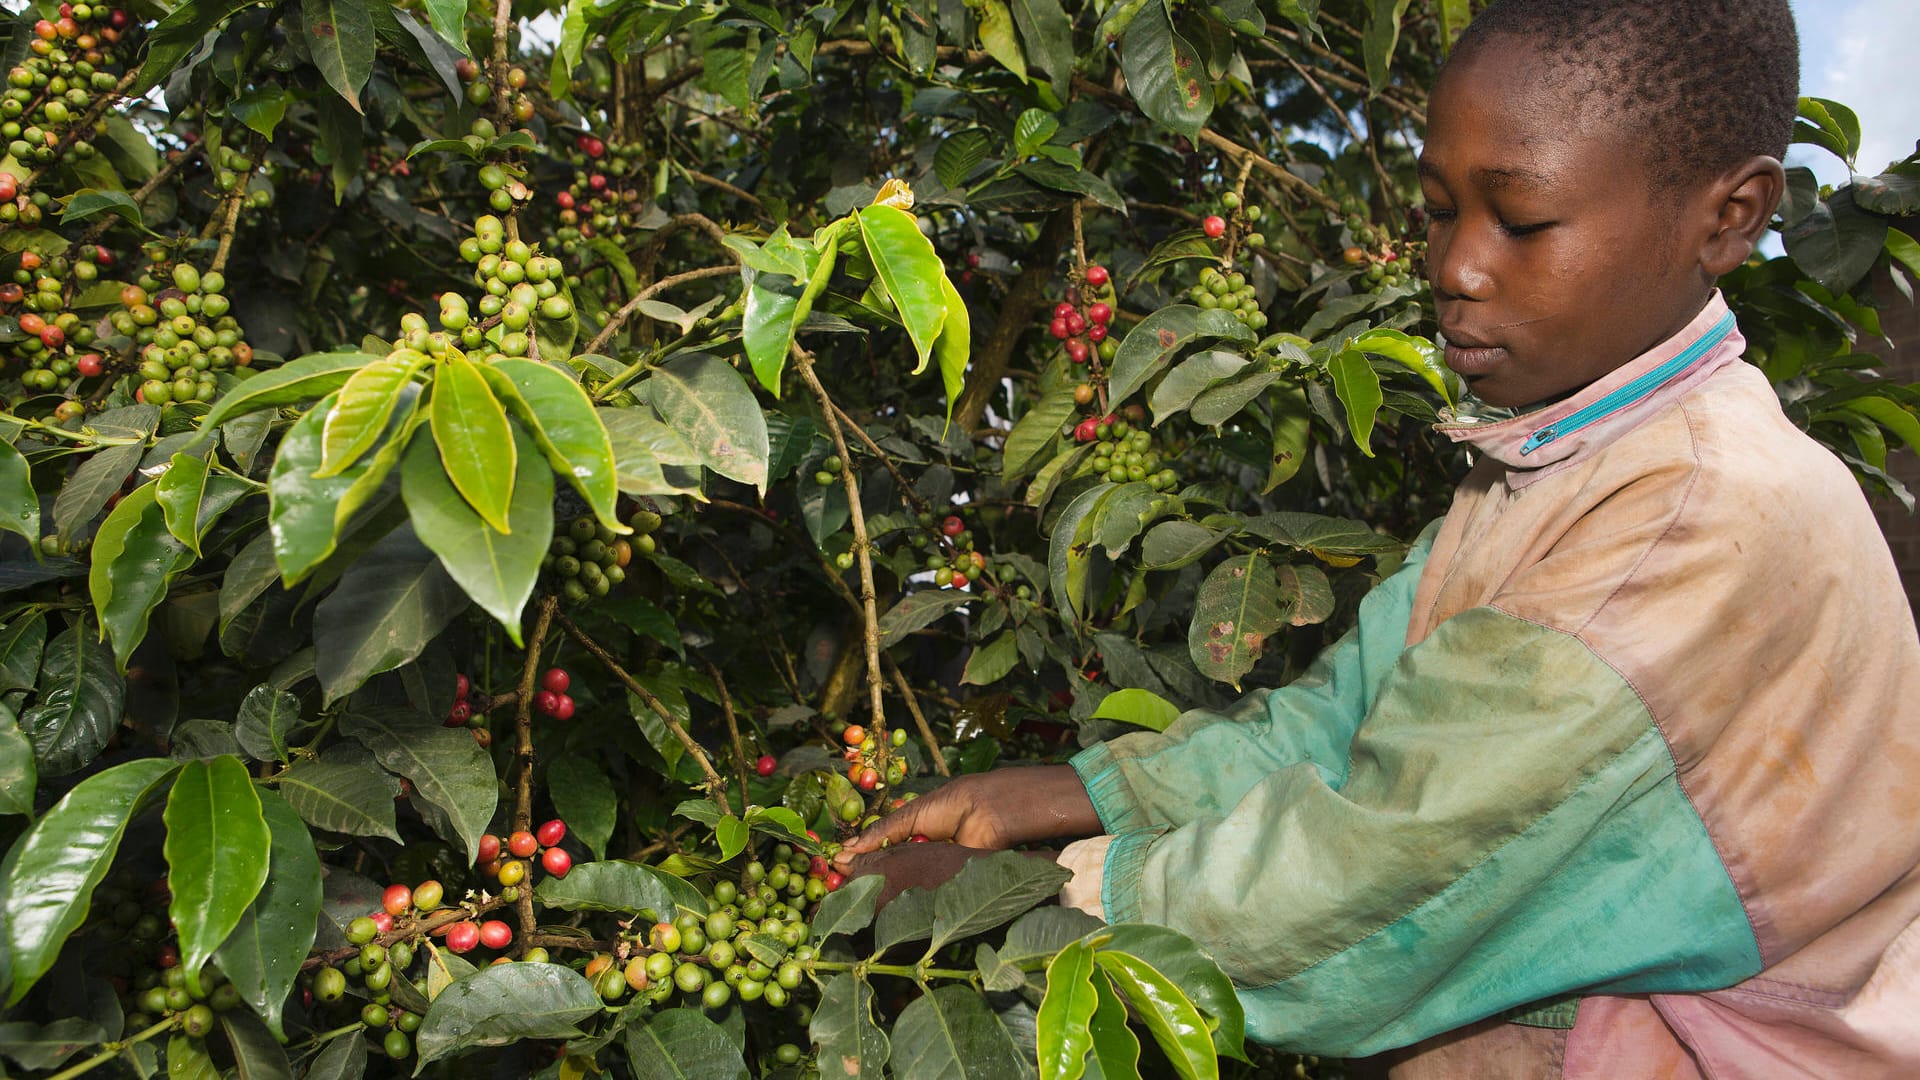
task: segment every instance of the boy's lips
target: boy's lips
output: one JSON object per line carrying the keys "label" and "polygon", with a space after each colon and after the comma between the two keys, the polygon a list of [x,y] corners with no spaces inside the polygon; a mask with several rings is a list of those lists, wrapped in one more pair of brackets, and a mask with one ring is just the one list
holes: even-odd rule
{"label": "boy's lips", "polygon": [[1489,373],[1507,358],[1507,352],[1505,348],[1463,333],[1449,332],[1442,330],[1446,342],[1444,351],[1445,361],[1449,368],[1464,377],[1473,378]]}

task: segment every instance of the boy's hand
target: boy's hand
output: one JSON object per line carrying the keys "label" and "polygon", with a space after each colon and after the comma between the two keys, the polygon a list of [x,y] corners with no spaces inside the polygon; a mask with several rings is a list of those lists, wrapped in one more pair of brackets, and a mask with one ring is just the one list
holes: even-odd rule
{"label": "boy's hand", "polygon": [[[908,888],[934,889],[954,877],[969,860],[993,853],[983,849],[966,847],[951,843],[931,843],[907,844],[863,855],[853,859],[846,873],[851,878],[875,874],[884,875],[885,881],[876,905],[882,907]],[[1027,852],[1035,858],[1054,858],[1056,852]]]}
{"label": "boy's hand", "polygon": [[1013,767],[963,777],[890,813],[866,831],[844,844],[834,862],[845,873],[857,857],[879,851],[885,845],[901,845],[915,835],[983,851],[1001,850],[1023,843],[1097,833],[1101,825],[1082,784],[1071,766]]}

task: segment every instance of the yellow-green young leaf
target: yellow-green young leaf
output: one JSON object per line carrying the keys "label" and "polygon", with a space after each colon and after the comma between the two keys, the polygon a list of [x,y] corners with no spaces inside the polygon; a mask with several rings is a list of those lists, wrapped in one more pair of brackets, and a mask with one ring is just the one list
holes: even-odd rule
{"label": "yellow-green young leaf", "polygon": [[864,243],[880,280],[899,313],[917,352],[917,370],[925,365],[945,323],[948,311],[944,266],[928,238],[920,232],[914,214],[883,204],[864,207],[857,214]]}
{"label": "yellow-green young leaf", "polygon": [[303,579],[332,554],[349,521],[379,490],[381,481],[397,459],[399,448],[390,443],[337,476],[322,478],[315,476],[321,457],[322,427],[332,400],[327,398],[310,410],[285,433],[277,449],[268,481],[271,500],[269,519],[275,561],[289,586]]}
{"label": "yellow-green young leaf", "polygon": [[1180,714],[1179,707],[1147,689],[1128,688],[1115,691],[1103,699],[1093,715],[1094,719],[1109,719],[1137,725],[1156,731],[1164,731]]}
{"label": "yellow-green young leaf", "polygon": [[128,822],[178,766],[164,759],[144,758],[111,767],[79,783],[14,844],[1,868],[0,907],[5,917],[0,923],[11,957],[12,984],[8,1004],[18,1003],[53,964],[68,936],[86,919],[94,891],[111,866]]}
{"label": "yellow-green young leaf", "polygon": [[[443,567],[474,601],[501,623],[516,646],[521,644],[521,615],[535,583],[552,534],[553,474],[534,466],[518,470],[510,509],[511,533],[498,532],[476,515],[449,482],[438,455],[428,440],[419,440],[407,450],[402,467],[402,493],[417,537],[438,556]],[[532,456],[532,439],[515,429],[512,436],[521,441],[519,452]]]}
{"label": "yellow-green young leaf", "polygon": [[982,44],[990,56],[1025,83],[1029,77],[1024,55],[1016,35],[1016,30],[1011,13],[1003,0],[984,0],[977,12],[980,21],[979,32]]}
{"label": "yellow-green young leaf", "polygon": [[1867,417],[1891,431],[1911,448],[1920,450],[1920,420],[1913,412],[1894,401],[1878,396],[1868,396],[1849,400],[1838,407]]}
{"label": "yellow-green young leaf", "polygon": [[155,482],[157,500],[162,509],[167,530],[197,557],[201,554],[200,541],[225,511],[253,489],[249,482],[218,466],[210,467],[205,459],[188,453],[180,453],[173,456],[169,469]]}
{"label": "yellow-green young leaf", "polygon": [[409,348],[403,348],[363,367],[352,375],[341,388],[326,416],[323,428],[321,466],[314,475],[325,478],[337,475],[356,462],[375,442],[385,429],[399,399],[400,392],[431,360],[426,354]]}
{"label": "yellow-green young leaf", "polygon": [[1336,393],[1346,410],[1349,429],[1359,450],[1371,458],[1370,437],[1378,411],[1384,400],[1378,376],[1363,353],[1344,351],[1327,362]]}
{"label": "yellow-green young leaf", "polygon": [[1179,1076],[1187,1080],[1217,1080],[1219,1073],[1218,1059],[1204,1018],[1180,988],[1143,960],[1125,953],[1102,950],[1096,953],[1096,961],[1145,1024]]}
{"label": "yellow-green young leaf", "polygon": [[1437,349],[1431,341],[1389,329],[1374,329],[1361,334],[1348,343],[1344,351],[1381,356],[1401,365],[1421,378],[1449,405],[1454,403],[1454,388]]}
{"label": "yellow-green young leaf", "polygon": [[458,491],[489,525],[502,534],[510,531],[508,513],[518,459],[505,410],[473,363],[457,352],[451,352],[437,367],[430,408],[431,428],[446,472]]}
{"label": "yellow-green young leaf", "polygon": [[508,359],[478,368],[509,413],[529,431],[554,472],[568,479],[601,523],[624,535],[632,530],[617,517],[618,485],[612,441],[592,402],[575,378],[551,365],[522,359]]}
{"label": "yellow-green young leaf", "polygon": [[199,424],[203,434],[211,434],[225,421],[257,411],[322,398],[340,387],[356,372],[380,357],[358,352],[328,352],[301,357],[272,370],[251,376],[219,399]]}
{"label": "yellow-green young leaf", "polygon": [[934,355],[937,360],[947,397],[946,419],[950,422],[953,410],[964,388],[964,378],[970,355],[971,331],[970,316],[963,297],[943,272],[940,281],[946,305],[946,316],[941,332],[934,345]]}
{"label": "yellow-green young leaf", "polygon": [[117,665],[123,670],[134,647],[144,638],[152,610],[163,600],[171,578],[193,562],[193,553],[167,530],[164,513],[156,501],[156,484],[145,484],[126,495],[108,516],[96,534],[88,583],[104,638],[112,639]]}
{"label": "yellow-green young leaf", "polygon": [[191,761],[181,767],[163,816],[167,829],[164,851],[168,866],[169,914],[178,932],[181,964],[188,974],[189,986],[197,988],[200,969],[238,925],[266,881],[271,851],[271,834],[248,770],[236,757],[225,755],[211,759]]}
{"label": "yellow-green young leaf", "polygon": [[10,443],[0,442],[0,530],[17,533],[36,546],[40,539],[40,513],[39,498],[32,486],[29,467],[23,455]]}
{"label": "yellow-green young leaf", "polygon": [[1046,970],[1046,989],[1036,1020],[1039,1075],[1042,1080],[1077,1080],[1086,1072],[1086,1057],[1091,1049],[1092,1037],[1088,1026],[1098,1007],[1099,998],[1094,985],[1095,970],[1094,951],[1085,941],[1076,941],[1060,951],[1049,963]]}

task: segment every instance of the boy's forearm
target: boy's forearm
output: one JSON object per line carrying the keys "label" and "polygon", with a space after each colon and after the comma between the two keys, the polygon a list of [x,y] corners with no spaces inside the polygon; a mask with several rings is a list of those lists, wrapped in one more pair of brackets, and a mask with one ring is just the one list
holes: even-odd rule
{"label": "boy's forearm", "polygon": [[1070,765],[1009,769],[1003,775],[1018,783],[1007,795],[1020,801],[1027,808],[1013,817],[1018,821],[1016,842],[1025,843],[1095,834],[1101,831],[1101,823],[1087,792],[1078,775]]}

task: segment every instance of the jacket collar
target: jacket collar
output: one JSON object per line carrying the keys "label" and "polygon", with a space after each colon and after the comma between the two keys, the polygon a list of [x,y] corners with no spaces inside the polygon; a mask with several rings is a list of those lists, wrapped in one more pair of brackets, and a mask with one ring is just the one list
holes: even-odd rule
{"label": "jacket collar", "polygon": [[1572,461],[1604,447],[1682,397],[1710,375],[1743,356],[1745,342],[1722,295],[1716,290],[1700,313],[1678,333],[1575,394],[1536,410],[1496,422],[1476,422],[1460,416],[1435,428],[1457,442],[1465,442],[1509,468],[1511,485],[1522,486],[1548,473],[1553,466]]}

